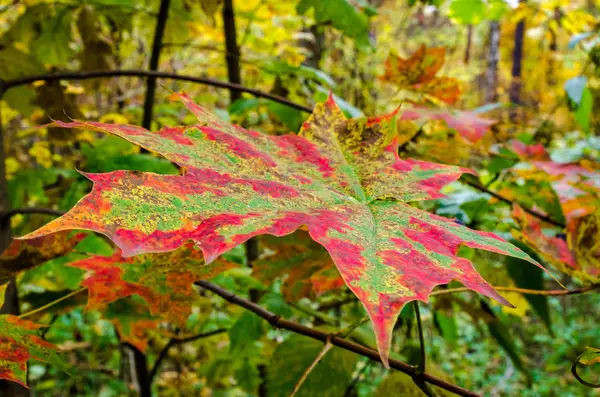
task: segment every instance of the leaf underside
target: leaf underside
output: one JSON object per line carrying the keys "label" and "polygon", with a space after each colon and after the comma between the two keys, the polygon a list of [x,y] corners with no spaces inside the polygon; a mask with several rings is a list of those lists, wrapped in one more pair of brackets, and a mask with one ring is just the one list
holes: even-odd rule
{"label": "leaf underside", "polygon": [[469,260],[456,256],[460,244],[525,259],[540,266],[522,251],[491,233],[471,230],[450,220],[410,206],[404,202],[441,198],[440,189],[468,170],[462,168],[399,158],[394,124],[395,114],[374,118],[346,119],[332,98],[318,106],[297,135],[269,136],[224,122],[196,104],[185,94],[175,95],[198,117],[198,125],[171,127],[153,133],[136,126],[87,122],[55,123],[63,127],[97,130],[116,135],[167,158],[184,169],[181,176],[121,171],[99,174],[84,174],[95,183],[92,191],[66,214],[27,236],[31,238],[67,229],[92,230],[106,235],[121,248],[124,256],[172,251],[192,239],[202,251],[207,263],[255,235],[266,234],[285,236],[304,225],[312,238],[328,251],[346,284],[362,302],[372,320],[382,360],[387,367],[393,326],[403,306],[411,300],[427,301],[429,293],[437,285],[457,280],[470,288],[510,306],[477,272]]}

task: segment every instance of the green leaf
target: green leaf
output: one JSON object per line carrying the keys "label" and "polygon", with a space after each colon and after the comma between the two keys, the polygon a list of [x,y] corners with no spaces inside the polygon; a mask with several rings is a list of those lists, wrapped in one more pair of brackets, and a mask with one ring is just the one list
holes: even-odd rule
{"label": "green leaf", "polygon": [[73,8],[65,6],[58,8],[55,15],[47,15],[41,22],[41,30],[40,34],[31,44],[31,50],[38,60],[45,64],[55,66],[67,64],[72,59],[74,52],[70,46],[72,40],[71,25],[73,18]]}
{"label": "green leaf", "polygon": [[576,120],[586,133],[590,132],[589,131],[590,116],[593,104],[593,97],[589,89],[585,88],[581,97],[581,100],[575,112],[574,116]]}
{"label": "green leaf", "polygon": [[458,327],[454,316],[449,316],[445,314],[440,311],[434,311],[434,320],[436,324],[439,328],[442,335],[448,342],[456,342],[458,339]]}
{"label": "green leaf", "polygon": [[[526,262],[516,258],[505,257],[506,267],[509,274],[514,281],[517,287],[527,289],[540,290],[544,290],[543,272],[536,268],[528,266]],[[526,294],[525,297],[527,301],[544,323],[552,334],[550,311],[548,303],[548,297],[541,295],[532,295]],[[540,260],[534,251],[525,244],[515,239],[508,240],[529,254],[533,259]]]}
{"label": "green leaf", "polygon": [[313,9],[313,16],[316,22],[320,24],[325,23],[330,23],[349,37],[353,38],[358,46],[363,48],[370,47],[368,31],[368,17],[354,6],[353,2],[346,0],[331,0],[327,1],[315,0],[300,0],[297,6],[297,12],[300,14],[305,14],[311,9]]}
{"label": "green leaf", "polygon": [[244,351],[264,334],[263,323],[263,319],[251,312],[244,311],[238,318],[234,325],[229,329],[230,347],[230,354],[239,354],[244,352]]}
{"label": "green leaf", "polygon": [[264,307],[268,310],[280,316],[287,318],[291,317],[293,314],[291,307],[287,304],[283,296],[279,294],[273,293],[267,293],[260,300],[259,304]]}
{"label": "green leaf", "polygon": [[[317,356],[324,346],[322,342],[299,335],[292,335],[289,339],[278,345],[268,363],[267,372],[267,387],[268,397],[289,397],[296,383]],[[333,347],[310,373],[296,394],[295,397],[313,397],[318,390],[318,397],[338,397],[343,396],[347,386],[350,382],[359,357],[355,354],[337,347]]]}
{"label": "green leaf", "polygon": [[304,116],[302,112],[298,110],[277,102],[269,101],[269,110],[279,119],[284,123],[289,130],[293,132],[297,132],[300,128],[301,124],[304,119]]}
{"label": "green leaf", "polygon": [[484,311],[491,315],[492,319],[486,322],[489,331],[493,338],[497,341],[500,346],[507,354],[517,369],[529,377],[530,375],[523,365],[516,346],[514,342],[514,338],[510,333],[509,329],[494,313],[487,303],[480,299],[480,303]]}
{"label": "green leaf", "polygon": [[459,23],[467,25],[472,25],[480,23],[485,19],[486,9],[486,5],[483,0],[452,0],[449,9],[449,17]]}

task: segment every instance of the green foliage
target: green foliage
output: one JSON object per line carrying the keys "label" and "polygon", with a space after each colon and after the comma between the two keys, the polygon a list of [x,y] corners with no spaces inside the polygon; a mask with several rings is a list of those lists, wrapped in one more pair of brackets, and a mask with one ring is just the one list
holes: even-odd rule
{"label": "green foliage", "polygon": [[[269,397],[280,397],[289,396],[298,380],[309,366],[323,347],[323,343],[295,334],[276,347],[267,369],[267,392]],[[318,390],[320,396],[331,397],[343,395],[347,386],[350,382],[354,370],[359,358],[356,354],[334,347],[320,362],[317,366],[308,376],[296,394],[298,397],[314,395],[314,391]]]}

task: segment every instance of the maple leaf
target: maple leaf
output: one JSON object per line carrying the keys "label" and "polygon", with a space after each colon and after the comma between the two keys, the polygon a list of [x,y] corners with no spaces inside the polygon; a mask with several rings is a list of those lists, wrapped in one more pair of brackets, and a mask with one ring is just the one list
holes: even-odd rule
{"label": "maple leaf", "polygon": [[476,143],[482,139],[490,130],[491,126],[496,123],[496,120],[482,118],[477,114],[473,112],[463,111],[448,111],[440,109],[431,109],[419,107],[402,110],[401,120],[413,121],[416,120],[423,122],[431,120],[441,120],[445,121],[449,128],[455,129],[464,139],[471,143]]}
{"label": "maple leaf", "polygon": [[519,206],[515,204],[513,208],[513,218],[519,226],[520,230],[512,230],[513,236],[528,245],[537,251],[543,259],[552,264],[562,272],[578,278],[585,282],[594,283],[600,281],[600,216],[593,214],[578,218],[578,222],[570,227],[565,238],[552,237],[543,233],[541,221],[526,212]]}
{"label": "maple leaf", "polygon": [[269,235],[261,236],[260,245],[266,252],[261,258],[253,263],[253,274],[264,283],[269,283],[278,277],[287,276],[284,281],[282,291],[286,299],[293,302],[305,297],[313,297],[327,291],[341,287],[344,283],[331,258],[325,249],[320,245],[312,240],[306,232],[300,230],[286,236],[278,238]]}
{"label": "maple leaf", "polygon": [[390,53],[385,62],[385,71],[380,80],[392,83],[400,88],[411,88],[424,94],[430,95],[447,103],[455,103],[459,98],[461,91],[460,85],[458,81],[454,79],[446,77],[436,77],[437,73],[445,63],[445,48],[428,48],[423,45],[407,59],[402,58],[395,54]]}
{"label": "maple leaf", "polygon": [[124,171],[85,175],[94,182],[93,190],[66,214],[27,236],[31,238],[66,229],[92,230],[106,235],[122,249],[124,256],[174,250],[191,239],[200,247],[208,264],[221,254],[259,234],[286,235],[305,225],[311,237],[328,251],[347,285],[362,302],[372,320],[382,360],[387,367],[393,326],[404,305],[411,300],[427,301],[433,287],[456,279],[469,288],[509,305],[477,272],[469,260],[457,256],[458,248],[462,245],[514,256],[540,265],[523,252],[492,233],[471,230],[449,219],[426,212],[404,202],[445,197],[439,190],[469,169],[398,158],[394,115],[372,118],[346,119],[331,97],[318,106],[297,135],[269,136],[224,122],[202,108],[185,95],[177,95],[201,122],[197,125],[166,128],[155,133],[139,127],[86,122],[56,123],[63,127],[99,130],[119,136],[150,151],[157,152],[184,169],[182,176]]}
{"label": "maple leaf", "polygon": [[[57,353],[57,348],[37,335],[37,330],[43,327],[30,321],[21,319],[17,316],[11,315],[0,315],[0,378],[18,383],[27,388],[27,360],[34,359],[49,363],[60,369],[65,370],[66,366]],[[7,284],[0,287],[0,307],[4,302],[4,298],[6,291]]]}
{"label": "maple leaf", "polygon": [[62,232],[43,236],[29,240],[24,240],[14,239],[0,257],[0,279],[8,279],[13,277],[20,272],[37,266],[47,261],[64,255],[71,251],[86,235],[83,233],[78,233],[72,237],[72,232]]}
{"label": "maple leaf", "polygon": [[202,252],[194,247],[193,243],[189,242],[177,250],[156,254],[139,255],[132,257],[124,257],[119,250],[111,256],[95,255],[68,263],[70,266],[90,271],[81,285],[88,288],[89,294],[87,309],[98,309],[113,301],[135,294],[144,299],[148,305],[151,314],[160,316],[179,325],[184,325],[191,311],[191,305],[197,294],[193,287],[194,281],[211,278],[226,270],[238,266],[234,263],[221,259],[206,266]]}

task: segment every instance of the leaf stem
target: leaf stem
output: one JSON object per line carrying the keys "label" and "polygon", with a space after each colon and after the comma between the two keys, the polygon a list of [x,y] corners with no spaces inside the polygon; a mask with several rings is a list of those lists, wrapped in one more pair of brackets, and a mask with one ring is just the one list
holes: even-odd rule
{"label": "leaf stem", "polygon": [[20,318],[24,318],[43,311],[63,301],[68,299],[81,293],[87,289],[85,286],[79,289],[71,292],[45,305],[25,313],[18,316]]}
{"label": "leaf stem", "polygon": [[[496,291],[516,292],[527,295],[540,295],[551,296],[574,295],[589,292],[600,288],[600,284],[594,284],[587,287],[571,290],[538,290],[513,287],[492,286]],[[456,288],[434,291],[429,296],[435,296],[465,292],[475,292],[468,288],[460,287],[462,288]]]}

